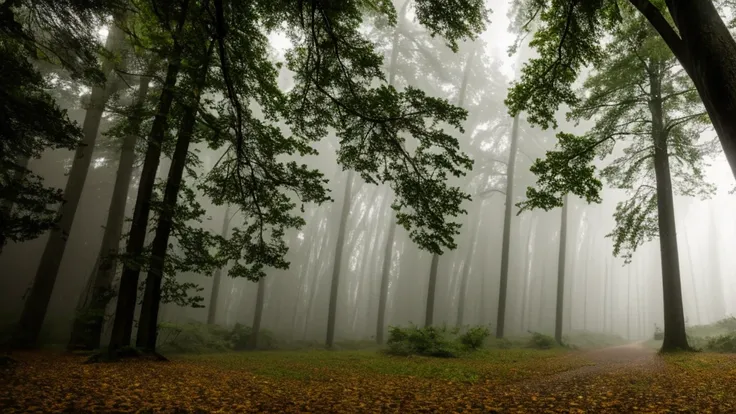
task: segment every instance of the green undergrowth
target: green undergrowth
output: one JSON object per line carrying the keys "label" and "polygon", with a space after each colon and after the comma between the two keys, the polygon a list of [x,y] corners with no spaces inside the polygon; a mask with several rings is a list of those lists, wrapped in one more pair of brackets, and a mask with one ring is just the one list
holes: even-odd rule
{"label": "green undergrowth", "polygon": [[288,378],[309,381],[337,381],[346,377],[373,377],[377,375],[409,377],[464,382],[488,381],[501,383],[543,375],[549,375],[588,365],[587,361],[566,349],[537,350],[525,348],[502,349],[486,348],[460,358],[438,358],[419,356],[397,356],[371,350],[350,350],[334,352],[329,350],[267,351],[252,353],[229,353],[198,355],[180,355],[175,358],[192,362],[205,364],[231,370],[244,370],[260,376],[275,378]]}
{"label": "green undergrowth", "polygon": [[484,348],[491,333],[489,327],[479,326],[459,328],[449,328],[445,326],[432,326],[421,328],[414,325],[407,327],[390,326],[386,352],[392,355],[406,356],[411,355],[450,358],[458,357]]}
{"label": "green undergrowth", "polygon": [[[687,336],[689,345],[694,349],[708,352],[723,353],[736,353],[736,317],[730,316],[711,324],[690,326],[686,328]],[[662,340],[658,338],[647,341],[644,345],[654,348],[659,348],[662,344]]]}

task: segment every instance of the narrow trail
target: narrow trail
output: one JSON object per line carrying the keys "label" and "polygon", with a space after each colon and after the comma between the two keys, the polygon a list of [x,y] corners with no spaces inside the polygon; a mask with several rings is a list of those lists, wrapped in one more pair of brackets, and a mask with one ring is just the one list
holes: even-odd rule
{"label": "narrow trail", "polygon": [[591,364],[575,369],[544,377],[521,385],[527,392],[539,392],[543,393],[553,391],[562,387],[573,388],[582,385],[592,376],[607,374],[613,374],[624,371],[628,372],[637,371],[655,372],[661,369],[661,362],[657,359],[655,350],[644,346],[642,341],[624,345],[588,351],[570,357],[586,359]]}

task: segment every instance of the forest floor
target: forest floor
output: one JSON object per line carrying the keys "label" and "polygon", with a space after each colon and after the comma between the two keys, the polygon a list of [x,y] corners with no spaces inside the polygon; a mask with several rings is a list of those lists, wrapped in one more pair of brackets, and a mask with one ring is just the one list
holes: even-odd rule
{"label": "forest floor", "polygon": [[0,368],[0,413],[24,412],[122,413],[137,412],[202,413],[275,412],[353,413],[372,412],[596,412],[736,412],[736,356],[710,353],[691,353],[659,356],[650,348],[635,344],[592,351],[509,349],[487,349],[465,358],[445,359],[388,356],[374,351],[269,351],[173,357],[170,362],[134,361],[100,364],[83,364],[85,357],[53,352],[16,353],[12,357],[18,361],[9,368]]}

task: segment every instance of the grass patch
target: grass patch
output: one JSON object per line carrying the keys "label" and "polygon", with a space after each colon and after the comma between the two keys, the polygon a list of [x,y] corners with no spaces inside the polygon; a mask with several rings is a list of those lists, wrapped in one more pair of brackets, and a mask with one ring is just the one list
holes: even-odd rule
{"label": "grass patch", "polygon": [[229,353],[202,355],[183,355],[176,357],[187,361],[216,366],[226,369],[243,370],[267,377],[317,381],[329,381],[347,377],[398,376],[464,382],[486,381],[499,382],[511,380],[519,380],[535,375],[556,373],[583,366],[587,362],[573,358],[559,358],[569,352],[565,350],[558,349],[543,351],[528,349],[483,349],[462,358],[452,359],[441,359],[419,356],[396,356],[368,350],[343,351],[315,350],[302,351],[266,351],[250,353]]}

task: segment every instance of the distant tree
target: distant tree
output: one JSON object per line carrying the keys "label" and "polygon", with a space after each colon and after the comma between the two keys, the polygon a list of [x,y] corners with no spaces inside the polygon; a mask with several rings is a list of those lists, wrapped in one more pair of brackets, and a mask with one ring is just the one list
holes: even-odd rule
{"label": "distant tree", "polygon": [[559,232],[558,263],[556,297],[555,330],[554,337],[558,344],[562,344],[564,308],[564,296],[565,276],[567,248],[568,214],[569,203],[567,193],[563,198],[562,204],[560,228]]}
{"label": "distant tree", "polygon": [[617,142],[627,141],[631,144],[599,174],[615,187],[628,190],[631,199],[619,204],[614,215],[616,226],[608,236],[614,239],[614,255],[623,255],[627,262],[631,260],[632,251],[658,235],[661,248],[665,325],[665,339],[662,350],[688,349],[682,304],[681,282],[675,226],[673,190],[685,195],[707,196],[713,192],[713,186],[705,182],[702,169],[704,157],[713,153],[712,143],[698,144],[698,138],[709,122],[695,89],[663,42],[643,19],[630,10],[625,21],[616,27],[612,41],[605,49],[595,67],[595,74],[585,81],[585,94],[569,115],[576,119],[596,119],[595,127],[584,136],[558,133],[559,150],[548,152],[546,159],[536,162],[532,170],[538,177],[539,189],[529,188],[523,208],[536,207],[548,208],[561,205],[562,193],[571,192],[598,203],[601,185],[592,162],[595,155],[604,158],[612,153]]}

